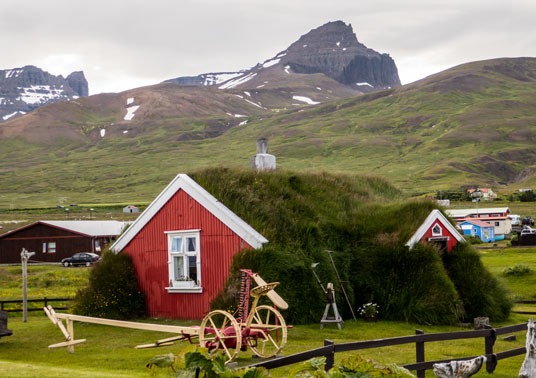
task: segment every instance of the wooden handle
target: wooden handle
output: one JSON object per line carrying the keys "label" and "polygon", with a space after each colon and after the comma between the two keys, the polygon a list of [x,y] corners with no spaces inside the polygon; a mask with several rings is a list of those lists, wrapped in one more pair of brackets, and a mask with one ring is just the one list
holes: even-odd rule
{"label": "wooden handle", "polygon": [[[288,305],[286,301],[284,301],[282,297],[277,294],[274,290],[271,290],[266,294],[268,297],[274,304],[276,306],[280,309],[284,310],[288,309]],[[256,273],[252,275],[254,276],[253,277],[258,286],[263,286],[268,284]]]}

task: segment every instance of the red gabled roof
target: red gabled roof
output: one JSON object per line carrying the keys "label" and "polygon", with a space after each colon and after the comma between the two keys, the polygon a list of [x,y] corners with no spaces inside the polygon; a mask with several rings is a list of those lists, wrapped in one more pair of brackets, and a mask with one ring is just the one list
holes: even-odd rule
{"label": "red gabled roof", "polygon": [[489,223],[478,220],[475,220],[470,218],[460,222],[463,223],[468,223],[481,227],[494,227]]}

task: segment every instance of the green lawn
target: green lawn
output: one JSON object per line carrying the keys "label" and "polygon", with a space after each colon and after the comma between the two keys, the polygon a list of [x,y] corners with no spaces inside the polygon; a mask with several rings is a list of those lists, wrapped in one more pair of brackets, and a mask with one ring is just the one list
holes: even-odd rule
{"label": "green lawn", "polygon": [[[2,377],[146,377],[150,374],[144,367],[152,356],[171,352],[176,353],[188,344],[183,342],[167,348],[135,350],[134,345],[147,343],[170,336],[161,333],[87,324],[75,322],[75,339],[85,338],[88,342],[75,346],[75,354],[69,354],[64,348],[49,350],[47,346],[64,340],[60,331],[41,313],[31,313],[28,323],[22,323],[20,313],[9,317],[9,328],[14,331],[14,336],[3,338],[0,344],[0,369]],[[383,338],[415,334],[415,329],[421,329],[427,333],[457,331],[463,328],[450,326],[430,326],[387,321],[368,323],[360,321],[346,321],[341,332],[333,325],[319,331],[319,324],[302,325],[289,329],[288,342],[282,354],[287,355],[322,346],[324,339],[330,339],[337,343]],[[535,299],[533,292],[536,274],[520,277],[507,277],[502,274],[505,268],[518,264],[524,264],[536,271],[536,249],[509,248],[511,249],[480,250],[483,263],[510,288],[514,299]],[[30,270],[30,295],[67,296],[86,283],[89,268],[65,268],[58,266],[34,266]],[[445,342],[426,343],[426,360],[454,358],[484,353],[484,339],[470,339]],[[415,345],[408,345],[360,351],[361,355],[386,363],[391,362],[402,364],[415,362]],[[20,267],[0,267],[0,297],[20,298]],[[494,377],[507,378],[517,376],[524,355],[499,361]],[[501,336],[497,339],[494,350],[500,352],[523,346],[525,338],[524,332],[518,332],[516,342],[505,342]],[[238,366],[245,366],[260,361],[251,357],[251,351],[239,354]],[[492,325],[497,327],[525,322],[529,316],[512,314],[506,323]],[[160,319],[147,319],[148,322],[183,325],[198,325],[200,321],[168,321]],[[273,377],[286,376],[289,367],[270,371]],[[517,305],[516,310],[527,311],[536,310],[534,305]],[[349,353],[336,354],[337,361]],[[474,377],[489,376],[483,371]],[[434,377],[433,373],[429,371],[426,377]]]}
{"label": "green lawn", "polygon": [[[45,316],[35,315],[30,317],[28,323],[24,323],[18,318],[10,318],[9,328],[14,330],[13,336],[2,339],[0,343],[0,368],[4,377],[65,377],[72,376],[149,377],[148,371],[143,367],[153,355],[170,353],[176,353],[188,344],[182,342],[173,346],[156,349],[133,349],[135,345],[151,342],[157,339],[168,337],[168,334],[95,325],[75,322],[75,339],[85,338],[88,342],[75,346],[75,354],[70,354],[63,348],[48,350],[48,345],[64,341],[61,332]],[[360,321],[346,321],[341,332],[333,326],[319,330],[319,324],[297,326],[289,330],[288,343],[284,350],[285,355],[322,346],[324,339],[330,339],[338,343],[415,334],[415,328],[423,329],[426,333],[463,330],[458,327],[431,327],[400,322],[386,322],[368,323]],[[484,344],[482,338],[447,342],[426,343],[426,356],[428,360],[484,354]],[[407,345],[361,351],[361,355],[384,362],[410,363],[415,361],[415,345]],[[516,376],[524,356],[501,360],[493,377],[505,378]],[[499,338],[495,345],[495,351],[503,351],[519,347],[524,345],[524,332],[517,333],[517,342],[507,342]],[[249,351],[240,354],[237,361],[240,366],[256,363],[260,359],[252,359]],[[149,320],[153,322],[169,324],[196,325],[200,322]],[[527,320],[525,316],[513,315],[506,324],[517,324]],[[277,377],[286,375],[289,367],[272,370],[272,376]],[[336,359],[342,358],[350,353],[341,353],[336,355]],[[486,376],[485,372],[476,376]],[[434,377],[430,371],[427,376]]]}

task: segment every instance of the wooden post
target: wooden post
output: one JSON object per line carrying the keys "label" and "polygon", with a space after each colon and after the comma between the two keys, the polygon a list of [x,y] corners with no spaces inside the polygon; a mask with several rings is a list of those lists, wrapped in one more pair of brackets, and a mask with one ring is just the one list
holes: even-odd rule
{"label": "wooden post", "polygon": [[[69,319],[66,319],[67,329],[67,331],[70,337],[70,340],[73,341],[74,339],[74,333],[73,320]],[[74,345],[69,345],[67,348],[68,352],[72,354],[74,353]]]}
{"label": "wooden post", "polygon": [[23,322],[27,322],[27,262],[29,258],[35,254],[35,252],[28,252],[24,247],[21,252],[22,273],[23,285]]}
{"label": "wooden post", "polygon": [[[485,354],[488,355],[492,355],[493,353],[493,347],[496,340],[496,334],[495,329],[488,325],[485,328],[490,330],[490,335],[485,337]],[[497,364],[496,360],[488,358],[486,362],[486,370],[489,374],[493,373]]]}
{"label": "wooden post", "polygon": [[[416,362],[418,363],[425,362],[425,347],[424,342],[416,342]],[[422,369],[418,370],[417,371],[417,378],[425,378],[426,370]],[[424,334],[424,331],[418,329],[415,331],[416,335],[420,335]]]}
{"label": "wooden post", "polygon": [[[329,354],[325,356],[326,358],[325,367],[325,371],[327,371],[331,369],[334,365],[334,358],[335,356],[334,347]],[[324,346],[327,346],[334,345],[334,342],[328,339],[325,339],[324,342]]]}

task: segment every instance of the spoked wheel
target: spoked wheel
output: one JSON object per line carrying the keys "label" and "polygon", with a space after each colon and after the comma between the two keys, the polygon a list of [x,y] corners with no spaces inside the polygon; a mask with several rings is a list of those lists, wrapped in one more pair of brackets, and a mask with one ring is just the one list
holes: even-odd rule
{"label": "spoked wheel", "polygon": [[274,307],[263,305],[255,308],[252,318],[247,342],[249,346],[257,356],[266,358],[274,356],[283,348],[286,343],[287,337],[287,329],[285,321],[282,315]]}
{"label": "spoked wheel", "polygon": [[221,348],[224,352],[225,363],[228,363],[235,359],[241,347],[242,338],[239,325],[235,318],[230,314],[221,310],[214,310],[205,316],[201,323],[199,336],[200,346],[208,348],[210,353],[214,353]]}

